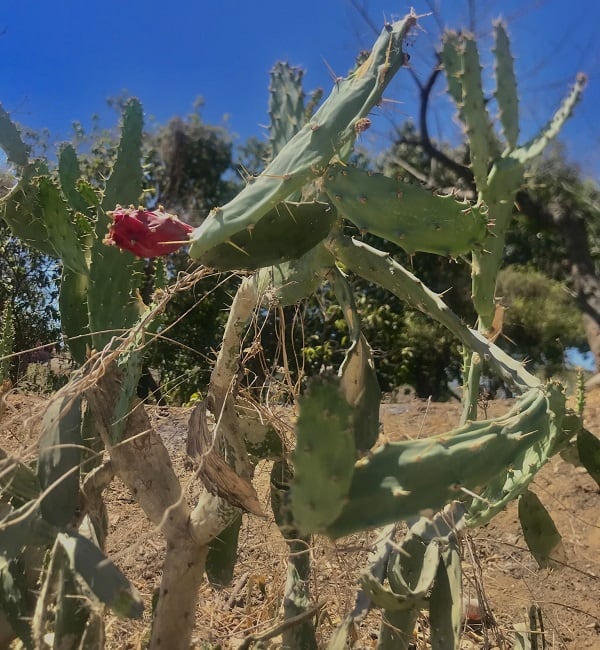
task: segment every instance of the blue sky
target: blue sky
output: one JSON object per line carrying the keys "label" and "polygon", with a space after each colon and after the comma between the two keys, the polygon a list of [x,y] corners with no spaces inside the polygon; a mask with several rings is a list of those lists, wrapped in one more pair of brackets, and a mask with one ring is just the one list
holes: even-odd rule
{"label": "blue sky", "polygon": [[[0,57],[3,67],[0,101],[16,120],[35,129],[48,128],[55,139],[68,138],[73,120],[89,125],[91,115],[99,112],[106,127],[117,119],[106,107],[106,99],[125,89],[142,100],[149,120],[161,122],[190,112],[198,95],[204,98],[203,118],[209,123],[226,124],[242,140],[251,135],[261,136],[266,122],[268,70],[279,59],[305,68],[305,90],[323,87],[327,93],[332,83],[329,68],[340,76],[350,69],[357,51],[370,46],[375,34],[353,5],[363,6],[373,24],[381,27],[384,19],[404,16],[410,5],[394,0],[306,0],[302,3],[270,0],[257,1],[111,0],[95,2],[76,0],[3,0],[0,9]],[[548,119],[580,69],[591,78],[585,97],[564,133],[570,157],[580,163],[585,173],[600,180],[600,47],[596,33],[600,22],[600,3],[594,0],[473,0],[476,33],[488,44],[492,20],[501,15],[507,20],[513,44],[522,101],[523,141]],[[434,62],[433,52],[440,38],[440,22],[457,29],[469,25],[468,0],[415,0],[414,9],[421,15],[437,8],[437,14],[422,18],[409,48],[413,70],[425,80]],[[408,71],[402,71],[386,95],[395,102],[383,105],[373,117],[374,125],[365,144],[383,149],[393,125],[418,114],[417,89]],[[429,126],[432,134],[453,140],[459,137],[443,94],[443,82],[435,87]]]}

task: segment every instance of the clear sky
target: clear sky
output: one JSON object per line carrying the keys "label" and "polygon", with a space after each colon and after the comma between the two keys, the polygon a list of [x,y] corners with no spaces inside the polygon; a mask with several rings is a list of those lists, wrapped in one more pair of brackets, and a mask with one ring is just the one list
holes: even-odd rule
{"label": "clear sky", "polygon": [[[141,99],[148,117],[162,123],[173,116],[189,114],[198,95],[204,97],[203,119],[209,123],[224,123],[242,139],[263,134],[267,116],[268,69],[279,59],[305,68],[305,90],[321,87],[328,93],[332,83],[329,69],[342,76],[351,68],[357,51],[368,48],[376,35],[357,7],[379,28],[386,19],[403,17],[411,5],[395,0],[308,0],[300,3],[283,0],[192,0],[103,0],[2,0],[0,7],[0,59],[3,68],[0,101],[17,121],[36,129],[47,127],[55,138],[68,138],[73,120],[89,125],[91,115],[99,112],[106,127],[117,120],[106,107],[106,98],[125,90]],[[415,0],[414,8],[419,15],[435,10],[433,15],[423,17],[410,45],[411,63],[418,77],[425,80],[432,68],[442,23],[456,29],[471,26],[488,45],[493,18],[505,17],[511,35],[522,101],[523,141],[550,117],[580,69],[588,74],[590,82],[584,99],[564,133],[570,157],[580,163],[585,173],[600,181],[600,46],[599,42],[600,4],[597,0]],[[386,95],[395,102],[385,103],[374,116],[371,146],[383,147],[393,125],[417,114],[417,88],[408,71],[402,70]],[[445,104],[441,79],[434,91],[430,128],[433,135],[455,139],[457,129]]]}

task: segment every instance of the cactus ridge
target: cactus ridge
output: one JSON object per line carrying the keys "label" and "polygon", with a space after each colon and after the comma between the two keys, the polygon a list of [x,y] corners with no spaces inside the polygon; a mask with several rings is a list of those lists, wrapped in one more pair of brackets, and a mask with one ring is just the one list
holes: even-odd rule
{"label": "cactus ridge", "polygon": [[202,225],[193,232],[190,250],[191,259],[197,259],[207,250],[230,239],[235,234],[259,222],[270,209],[300,189],[309,181],[321,175],[333,157],[352,146],[358,134],[354,127],[381,99],[384,91],[394,74],[405,64],[406,58],[402,48],[404,39],[409,31],[416,23],[416,16],[412,14],[402,20],[386,26],[375,43],[368,59],[360,68],[347,77],[337,81],[329,97],[309,121],[280,151],[264,172],[250,183],[228,204],[212,211]]}
{"label": "cactus ridge", "polygon": [[[374,528],[390,522],[415,516],[426,511],[435,511],[462,492],[462,488],[480,493],[481,498],[475,499],[471,507],[476,513],[470,513],[469,525],[485,523],[500,508],[522,491],[548,457],[547,453],[539,453],[542,447],[546,452],[554,448],[556,441],[562,434],[560,418],[564,412],[564,395],[560,396],[558,387],[551,385],[547,390],[533,389],[524,395],[510,412],[500,418],[469,423],[447,433],[426,439],[391,443],[374,450],[371,455],[357,462],[349,493],[338,518],[327,526],[325,533],[334,538],[365,528]],[[513,467],[521,467],[519,479],[513,479],[508,489],[509,494],[492,503],[496,493],[488,487],[494,481],[505,483],[514,474]],[[548,411],[551,405],[556,409],[557,426],[549,426]],[[539,459],[531,468],[527,463],[535,458]]]}
{"label": "cactus ridge", "polygon": [[498,146],[491,121],[487,109],[481,81],[481,68],[478,50],[473,36],[469,34],[458,34],[454,32],[447,32],[444,36],[440,57],[446,72],[449,93],[452,97],[457,107],[460,119],[464,123],[471,154],[471,163],[478,190],[482,191],[486,185],[490,159],[498,154]]}
{"label": "cactus ridge", "polygon": [[420,251],[455,257],[481,245],[487,234],[487,217],[484,209],[462,202],[456,201],[453,197],[436,195],[416,185],[398,181],[377,173],[365,172],[352,167],[335,164],[329,167],[324,177],[324,187],[330,199],[340,213],[362,230],[366,230],[399,245],[410,254]]}
{"label": "cactus ridge", "polygon": [[449,648],[459,648],[462,629],[463,616],[462,607],[462,578],[461,561],[458,544],[455,537],[451,537],[447,548],[442,551],[432,591],[429,599],[430,621],[431,630],[430,639],[432,650],[445,650]]}
{"label": "cactus ridge", "polygon": [[464,36],[462,80],[463,104],[461,110],[465,118],[466,132],[469,143],[471,164],[478,190],[483,192],[486,186],[490,159],[494,148],[494,133],[489,115],[486,108],[481,76],[481,66],[476,43],[472,36]]}
{"label": "cactus ridge", "polygon": [[308,390],[299,400],[299,415],[296,426],[297,442],[293,455],[294,479],[290,495],[290,502],[294,520],[301,534],[323,530],[340,512],[349,489],[354,469],[355,451],[352,421],[352,409],[343,395],[338,377],[321,377],[312,381]]}
{"label": "cactus ridge", "polygon": [[336,218],[336,213],[329,204],[321,202],[282,202],[269,211],[257,224],[235,233],[230,239],[204,252],[198,259],[203,265],[223,271],[237,269],[252,270],[297,259],[309,251],[327,236]]}

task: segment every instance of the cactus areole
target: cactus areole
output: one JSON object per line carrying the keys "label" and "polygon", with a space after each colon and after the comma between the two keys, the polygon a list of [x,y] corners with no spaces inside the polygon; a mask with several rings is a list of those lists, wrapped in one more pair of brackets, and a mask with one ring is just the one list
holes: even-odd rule
{"label": "cactus areole", "polygon": [[107,234],[103,241],[108,245],[113,245],[128,251],[141,258],[149,258],[163,256],[175,251],[185,244],[193,228],[173,215],[160,210],[150,211],[132,207],[128,208],[117,206],[115,210],[107,213],[112,220]]}

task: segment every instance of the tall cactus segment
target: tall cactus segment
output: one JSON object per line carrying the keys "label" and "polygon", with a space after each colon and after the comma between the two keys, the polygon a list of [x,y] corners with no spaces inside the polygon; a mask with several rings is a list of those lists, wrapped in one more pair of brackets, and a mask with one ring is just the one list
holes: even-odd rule
{"label": "tall cactus segment", "polygon": [[121,139],[112,171],[102,196],[82,179],[75,151],[69,146],[63,148],[59,154],[58,182],[49,172],[45,164],[39,161],[30,162],[24,158],[25,147],[15,126],[4,112],[0,114],[0,143],[20,174],[17,184],[0,202],[0,215],[9,225],[13,233],[34,248],[60,260],[63,268],[59,305],[64,312],[61,319],[66,337],[77,337],[71,350],[75,359],[81,364],[85,359],[85,346],[101,348],[116,334],[133,325],[142,308],[134,293],[142,277],[136,273],[138,263],[133,257],[101,243],[109,224],[105,213],[119,203],[138,203],[142,189],[141,148],[143,117],[140,102],[132,99],[124,107]]}
{"label": "tall cactus segment", "polygon": [[269,88],[269,107],[268,111],[270,119],[269,132],[269,142],[273,159],[305,124],[306,116],[304,102],[304,94],[302,85],[303,69],[291,66],[285,62],[277,62],[270,73],[271,80]]}
{"label": "tall cactus segment", "polygon": [[324,177],[324,188],[341,215],[353,222],[358,228],[372,233],[397,244],[411,254],[419,251],[454,257],[467,253],[481,245],[487,233],[487,218],[484,210],[464,202],[456,201],[453,197],[436,195],[418,186],[389,178],[383,175],[364,171],[335,163],[329,167]]}
{"label": "tall cactus segment", "polygon": [[573,89],[550,122],[539,135],[522,147],[516,147],[519,130],[517,92],[513,61],[506,31],[502,23],[495,24],[496,95],[502,132],[506,140],[500,153],[501,146],[497,141],[490,116],[487,111],[483,94],[478,50],[473,35],[450,32],[445,35],[441,53],[441,59],[447,75],[449,92],[457,105],[459,116],[464,125],[470,147],[472,168],[480,204],[487,207],[489,220],[493,223],[493,230],[484,243],[484,251],[474,250],[472,258],[472,285],[473,301],[479,317],[480,330],[487,335],[491,331],[495,310],[495,281],[502,259],[506,232],[512,218],[514,197],[522,182],[524,163],[541,153],[549,141],[556,136],[580,97],[585,84],[585,78],[580,74]]}
{"label": "tall cactus segment", "polygon": [[138,203],[142,193],[141,145],[143,125],[143,114],[141,104],[136,100],[131,100],[125,105],[122,121],[122,130],[116,158],[105,188],[101,206],[98,210],[95,228],[96,240],[91,252],[88,304],[91,329],[95,348],[100,349],[121,329],[130,327],[136,322],[143,308],[134,293],[141,282],[140,263],[134,257],[102,243],[108,228],[107,211],[115,208],[117,204],[127,205]]}
{"label": "tall cactus segment", "polygon": [[360,131],[360,123],[379,102],[390,80],[406,61],[403,45],[404,38],[417,21],[416,16],[412,14],[400,21],[386,25],[365,62],[347,77],[337,81],[329,97],[309,121],[279,152],[263,173],[253,180],[228,204],[214,210],[199,228],[193,233],[190,254],[193,259],[199,259],[205,251],[231,239],[235,234],[258,223],[269,210],[301,188],[309,181],[321,175],[333,157],[339,154],[353,144]]}

